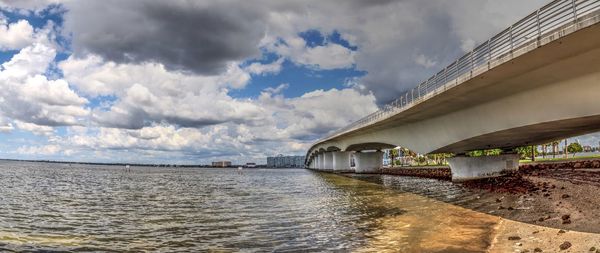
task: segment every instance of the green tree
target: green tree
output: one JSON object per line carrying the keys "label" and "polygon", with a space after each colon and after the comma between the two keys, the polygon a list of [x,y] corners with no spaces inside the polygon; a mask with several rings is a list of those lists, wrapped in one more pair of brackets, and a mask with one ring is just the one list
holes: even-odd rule
{"label": "green tree", "polygon": [[395,164],[395,158],[399,157],[399,150],[395,148],[391,149],[390,149],[389,153],[391,161],[391,166],[394,166]]}
{"label": "green tree", "polygon": [[578,143],[575,142],[568,145],[567,150],[568,152],[573,154],[573,157],[575,157],[575,154],[579,152],[583,152],[583,147]]}
{"label": "green tree", "polygon": [[[521,160],[522,159],[531,159],[532,157],[533,156],[537,156],[539,152],[539,151],[531,146],[522,146],[524,147],[519,147],[515,148],[515,150],[519,155]],[[533,151],[533,154],[532,153]]]}

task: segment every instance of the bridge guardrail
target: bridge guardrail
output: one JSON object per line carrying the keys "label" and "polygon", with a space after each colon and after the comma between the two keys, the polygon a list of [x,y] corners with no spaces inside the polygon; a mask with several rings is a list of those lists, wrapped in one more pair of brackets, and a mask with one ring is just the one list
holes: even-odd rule
{"label": "bridge guardrail", "polygon": [[530,14],[467,53],[437,73],[375,112],[364,117],[336,131],[328,136],[317,141],[319,143],[343,134],[385,119],[416,104],[464,82],[503,63],[578,30],[592,25],[600,21],[600,0],[555,0]]}

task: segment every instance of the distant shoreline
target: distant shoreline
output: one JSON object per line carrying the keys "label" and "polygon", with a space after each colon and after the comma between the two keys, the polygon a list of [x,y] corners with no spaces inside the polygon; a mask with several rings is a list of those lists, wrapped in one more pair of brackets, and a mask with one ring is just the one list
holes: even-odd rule
{"label": "distant shoreline", "polygon": [[[184,167],[188,168],[192,167],[201,168],[221,168],[221,167],[215,167],[211,165],[203,164],[188,164],[184,165],[180,164],[155,164],[133,163],[128,163],[120,162],[116,163],[90,162],[65,161],[49,160],[34,160],[16,159],[12,159],[0,158],[0,161],[4,161],[27,162],[35,162],[63,164],[73,164],[94,165],[117,166],[125,166],[127,165],[139,167]],[[244,167],[244,165],[233,165],[226,167],[222,167],[224,168],[231,168]],[[256,168],[266,168],[266,165],[257,165]]]}

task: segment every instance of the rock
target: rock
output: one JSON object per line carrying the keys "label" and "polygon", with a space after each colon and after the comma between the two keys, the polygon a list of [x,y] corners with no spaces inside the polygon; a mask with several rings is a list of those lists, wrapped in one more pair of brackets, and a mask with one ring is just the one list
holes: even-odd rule
{"label": "rock", "polygon": [[534,251],[535,252],[543,252],[543,250],[539,248],[535,248]]}
{"label": "rock", "polygon": [[538,220],[539,222],[543,222],[545,220],[544,217],[540,217]]}
{"label": "rock", "polygon": [[539,233],[539,230],[535,230],[537,231],[533,231],[532,234],[536,234]]}
{"label": "rock", "polygon": [[503,206],[499,206],[498,209],[500,210],[505,209]]}
{"label": "rock", "polygon": [[520,243],[516,243],[517,246],[522,246],[522,243],[518,242]]}
{"label": "rock", "polygon": [[571,220],[563,220],[562,224],[571,224]]}
{"label": "rock", "polygon": [[570,242],[566,241],[564,242],[559,246],[560,250],[564,250],[568,249],[573,245]]}
{"label": "rock", "polygon": [[560,234],[565,233],[567,232],[565,231],[561,229],[561,231],[560,229],[558,233]]}
{"label": "rock", "polygon": [[500,203],[498,202],[502,202],[502,200],[498,198],[497,197],[496,202]]}
{"label": "rock", "polygon": [[508,207],[507,210],[514,210],[514,208],[512,207]]}
{"label": "rock", "polygon": [[563,194],[561,197],[561,198],[565,199],[571,197],[567,194]]}
{"label": "rock", "polygon": [[509,235],[508,240],[519,240],[522,239],[518,236],[510,236]]}
{"label": "rock", "polygon": [[562,185],[560,189],[563,190],[566,188],[563,186]]}
{"label": "rock", "polygon": [[582,166],[582,164],[578,162],[574,164],[573,167],[574,168],[581,168]]}
{"label": "rock", "polygon": [[570,215],[568,214],[564,214],[566,215],[562,215],[561,218],[562,220],[566,220],[570,219]]}
{"label": "rock", "polygon": [[591,251],[596,251],[596,248],[594,247],[592,247],[588,250]]}
{"label": "rock", "polygon": [[543,194],[544,197],[548,197],[551,195],[548,193]]}

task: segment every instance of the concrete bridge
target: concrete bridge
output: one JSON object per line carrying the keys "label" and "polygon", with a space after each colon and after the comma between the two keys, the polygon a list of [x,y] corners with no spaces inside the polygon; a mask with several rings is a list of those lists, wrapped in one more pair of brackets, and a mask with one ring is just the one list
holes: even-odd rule
{"label": "concrete bridge", "polygon": [[351,154],[355,162],[354,171],[364,173],[373,172],[382,166],[383,149],[401,146],[422,154],[451,152],[457,155],[449,160],[454,181],[497,176],[508,170],[518,169],[519,159],[518,154],[482,157],[466,157],[465,153],[472,150],[498,148],[509,151],[516,147],[545,143],[553,140],[600,131],[600,23],[600,0],[556,0],[539,9],[490,39],[378,111],[316,142],[308,151],[306,157],[306,166],[311,169],[335,171],[350,170]]}

